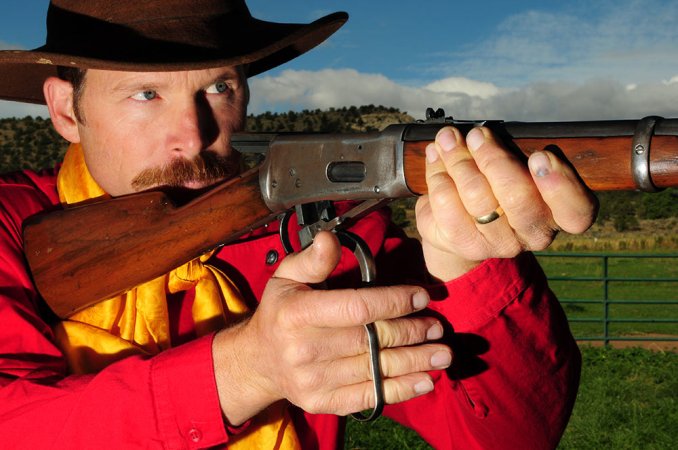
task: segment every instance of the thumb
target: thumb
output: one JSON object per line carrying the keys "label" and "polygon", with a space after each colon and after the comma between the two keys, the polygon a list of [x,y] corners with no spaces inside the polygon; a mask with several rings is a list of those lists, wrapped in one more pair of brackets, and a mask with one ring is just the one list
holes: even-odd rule
{"label": "thumb", "polygon": [[319,283],[325,281],[330,274],[338,264],[341,257],[341,247],[336,236],[332,232],[323,231],[316,235],[311,246],[298,253],[292,254],[286,257],[281,263],[273,276],[277,278],[283,278],[306,284]]}
{"label": "thumb", "polygon": [[583,233],[592,225],[597,213],[598,201],[584,183],[580,181],[576,173],[569,165],[562,162],[552,153],[548,151],[534,152],[528,159],[528,164],[535,183],[547,205],[550,209],[554,220],[560,229],[573,234]]}

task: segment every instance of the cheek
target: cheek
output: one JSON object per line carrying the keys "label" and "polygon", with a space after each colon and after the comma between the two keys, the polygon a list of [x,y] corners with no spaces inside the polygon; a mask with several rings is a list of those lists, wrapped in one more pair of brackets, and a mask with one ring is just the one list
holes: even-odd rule
{"label": "cheek", "polygon": [[100,131],[86,135],[82,142],[85,153],[85,158],[89,171],[100,186],[108,193],[112,195],[121,195],[132,192],[131,185],[132,178],[146,166],[149,158],[144,156],[139,149],[147,148],[147,144],[141,139],[134,137],[134,133],[129,132],[124,134]]}
{"label": "cheek", "polygon": [[244,92],[239,92],[228,98],[218,98],[210,104],[215,117],[220,126],[222,132],[230,133],[235,131],[239,131],[244,128],[247,103]]}

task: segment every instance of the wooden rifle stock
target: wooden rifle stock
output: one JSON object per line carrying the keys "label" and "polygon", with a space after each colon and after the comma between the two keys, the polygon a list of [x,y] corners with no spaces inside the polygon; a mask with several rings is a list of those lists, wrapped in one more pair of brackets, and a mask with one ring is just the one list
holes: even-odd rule
{"label": "wooden rifle stock", "polygon": [[[27,220],[24,226],[24,248],[36,287],[53,311],[61,317],[66,317],[83,308],[167,273],[173,269],[268,222],[287,208],[276,204],[272,207],[262,197],[259,167],[219,186],[183,205],[177,207],[168,194],[158,191],[135,194],[38,215]],[[509,148],[525,156],[543,149],[553,150],[571,163],[583,181],[594,191],[637,189],[637,180],[633,174],[631,149],[637,144],[637,132],[607,133],[580,131],[563,133],[559,127],[565,123],[507,123],[484,123],[494,130]],[[425,194],[425,148],[442,124],[425,123],[396,126],[402,127],[402,171],[411,195]],[[665,132],[652,135],[648,172],[652,184],[657,188],[678,187],[678,119],[667,119],[664,123]],[[343,135],[316,135],[313,142],[354,142]],[[589,122],[583,129],[619,128],[619,122]],[[455,123],[465,134],[474,124]],[[624,131],[639,121],[622,121]],[[379,141],[380,134],[372,134],[369,141]],[[362,199],[358,196],[341,194],[347,199]],[[324,173],[314,165],[315,172]]]}
{"label": "wooden rifle stock", "polygon": [[[637,189],[631,170],[631,152],[626,150],[631,148],[632,137],[602,137],[600,138],[564,138],[552,139],[534,138],[516,139],[511,142],[526,156],[538,151],[548,149],[565,158],[570,162],[586,185],[593,191],[633,190]],[[653,136],[652,141],[652,150],[650,154],[650,174],[654,186],[660,189],[678,186],[678,136]],[[428,141],[405,143],[404,156],[404,164],[407,183],[413,193],[420,195],[427,193],[424,170],[425,149]]]}
{"label": "wooden rifle stock", "polygon": [[36,287],[56,315],[66,317],[85,307],[123,292],[135,286],[164,274],[226,241],[232,240],[268,222],[275,216],[263,202],[260,194],[257,169],[253,169],[227,182],[182,206],[177,206],[166,193],[158,191],[140,193],[38,215],[30,219],[24,227],[24,247]]}

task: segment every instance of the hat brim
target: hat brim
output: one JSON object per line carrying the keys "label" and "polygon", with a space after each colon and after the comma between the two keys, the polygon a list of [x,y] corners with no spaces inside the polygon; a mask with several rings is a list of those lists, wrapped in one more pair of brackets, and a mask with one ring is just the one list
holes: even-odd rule
{"label": "hat brim", "polygon": [[153,52],[140,57],[125,57],[125,55],[107,55],[103,58],[86,55],[67,54],[51,51],[45,46],[31,50],[0,50],[0,99],[22,102],[41,104],[45,103],[42,87],[46,78],[57,75],[57,66],[81,68],[138,72],[151,71],[171,71],[194,70],[225,66],[248,65],[247,76],[254,76],[283,64],[305,53],[323,42],[347,21],[348,15],[344,12],[338,12],[326,16],[308,24],[286,24],[255,20],[251,29],[251,36],[242,37],[253,44],[238,54],[230,54],[216,50],[201,51],[185,48],[175,52]]}

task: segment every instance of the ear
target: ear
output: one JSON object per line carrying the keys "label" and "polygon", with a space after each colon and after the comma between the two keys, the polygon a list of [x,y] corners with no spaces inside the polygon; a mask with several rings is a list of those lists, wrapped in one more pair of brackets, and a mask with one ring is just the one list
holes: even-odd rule
{"label": "ear", "polygon": [[73,88],[70,82],[61,79],[56,77],[48,77],[43,84],[43,92],[51,118],[54,127],[58,133],[68,141],[74,143],[80,142],[78,124],[73,107]]}

